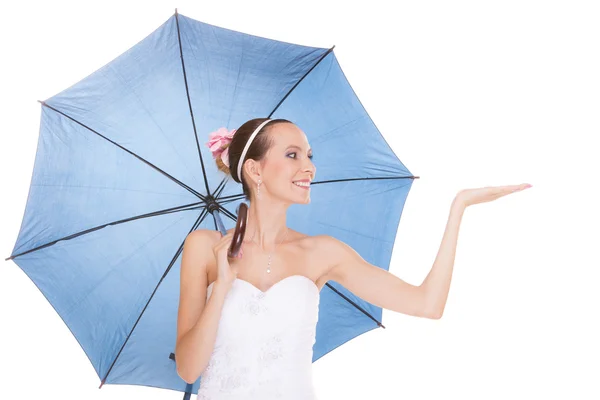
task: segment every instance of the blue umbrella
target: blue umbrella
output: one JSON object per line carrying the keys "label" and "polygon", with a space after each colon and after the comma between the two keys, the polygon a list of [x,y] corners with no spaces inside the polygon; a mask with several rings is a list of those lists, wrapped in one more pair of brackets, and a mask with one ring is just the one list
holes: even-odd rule
{"label": "blue umbrella", "polygon": [[[33,173],[22,225],[10,257],[38,287],[74,335],[91,362],[103,384],[145,385],[186,392],[186,397],[198,390],[199,381],[189,385],[177,375],[174,359],[181,254],[185,237],[194,229],[228,229],[235,226],[237,209],[244,198],[240,185],[218,170],[206,145],[208,133],[222,126],[232,129],[255,117],[286,118],[304,130],[314,151],[317,170],[309,205],[292,205],[288,211],[288,226],[309,235],[329,234],[350,245],[368,262],[388,270],[400,216],[414,178],[388,145],[351,88],[331,48],[309,47],[250,35],[196,21],[175,12],[164,24],[117,58],[60,93],[42,101],[40,131]],[[362,300],[332,280],[322,289],[313,362],[356,336],[382,326],[382,309]]]}

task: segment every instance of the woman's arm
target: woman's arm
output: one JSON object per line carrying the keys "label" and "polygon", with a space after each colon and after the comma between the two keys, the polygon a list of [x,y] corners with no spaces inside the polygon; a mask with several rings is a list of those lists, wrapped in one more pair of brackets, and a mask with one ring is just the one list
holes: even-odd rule
{"label": "woman's arm", "polygon": [[423,307],[427,315],[434,319],[438,319],[442,317],[445,307],[449,291],[455,258],[457,244],[460,224],[466,207],[461,201],[459,197],[456,197],[451,205],[450,213],[440,246],[436,258],[430,271],[420,286],[424,294],[424,303]]}
{"label": "woman's arm", "polygon": [[409,315],[434,319],[438,319],[442,316],[452,272],[459,226],[465,207],[455,199],[452,205],[449,218],[438,255],[430,272],[425,280],[419,287],[408,283],[391,273],[367,262],[350,246],[330,236],[326,236],[327,248],[332,250],[331,256],[335,261],[334,265],[327,274],[328,279],[334,280],[362,299],[379,307]]}
{"label": "woman's arm", "polygon": [[327,274],[327,278],[336,281],[359,297],[370,303],[383,308],[410,315],[435,319],[439,319],[443,314],[449,290],[453,270],[460,223],[465,210],[470,205],[494,200],[505,195],[531,187],[529,184],[515,185],[461,190],[451,204],[450,213],[440,247],[437,256],[429,273],[421,285],[417,286],[409,284],[391,273],[367,262],[354,250],[346,244],[330,236],[325,236],[325,247],[331,250],[332,267]]}
{"label": "woman's arm", "polygon": [[182,255],[180,279],[180,297],[178,313],[177,334],[175,357],[177,374],[188,383],[194,383],[205,369],[214,349],[218,325],[225,297],[230,288],[218,281],[213,284],[211,295],[206,302],[207,286],[207,276],[206,272],[207,258],[213,255],[210,245],[210,238],[208,233],[201,230],[196,230],[189,234],[185,241]]}

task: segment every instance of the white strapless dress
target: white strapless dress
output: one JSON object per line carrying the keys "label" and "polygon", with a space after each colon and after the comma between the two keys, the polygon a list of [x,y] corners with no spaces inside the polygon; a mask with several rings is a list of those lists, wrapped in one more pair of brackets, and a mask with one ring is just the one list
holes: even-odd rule
{"label": "white strapless dress", "polygon": [[[283,279],[264,292],[242,279],[235,279],[225,298],[218,329],[213,353],[207,367],[201,376],[197,400],[273,400],[277,399],[292,400],[316,400],[312,377],[313,346],[316,340],[316,328],[318,317],[320,294],[318,287],[310,278],[302,275],[292,275]],[[212,292],[212,284],[208,287],[207,300]]]}

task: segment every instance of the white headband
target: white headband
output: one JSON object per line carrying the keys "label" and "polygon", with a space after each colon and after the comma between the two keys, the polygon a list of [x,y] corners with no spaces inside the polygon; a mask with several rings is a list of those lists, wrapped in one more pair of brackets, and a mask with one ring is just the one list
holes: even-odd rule
{"label": "white headband", "polygon": [[256,128],[248,140],[242,153],[238,163],[237,170],[237,175],[240,183],[242,182],[242,178],[241,171],[244,160],[247,152],[252,142],[258,133],[271,119],[267,119]]}

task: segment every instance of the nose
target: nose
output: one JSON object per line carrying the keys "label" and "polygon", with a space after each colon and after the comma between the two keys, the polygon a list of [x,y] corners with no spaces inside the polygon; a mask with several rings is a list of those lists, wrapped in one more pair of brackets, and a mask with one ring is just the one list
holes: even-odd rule
{"label": "nose", "polygon": [[307,157],[308,162],[305,167],[304,170],[306,172],[310,173],[311,177],[311,180],[313,180],[316,173],[316,167],[312,161],[308,158]]}

